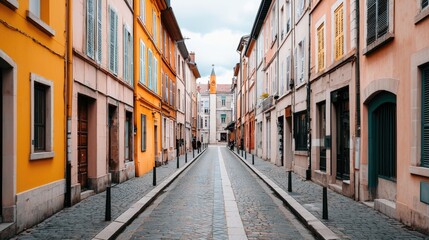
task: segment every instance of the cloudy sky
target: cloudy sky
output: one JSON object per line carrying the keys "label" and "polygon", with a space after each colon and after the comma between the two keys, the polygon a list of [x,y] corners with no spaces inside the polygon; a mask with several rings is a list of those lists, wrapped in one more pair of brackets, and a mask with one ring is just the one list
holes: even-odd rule
{"label": "cloudy sky", "polygon": [[199,82],[208,82],[212,67],[214,63],[218,83],[230,83],[233,76],[233,68],[239,60],[239,55],[236,51],[240,38],[244,35],[250,34],[259,6],[261,0],[172,0],[171,3],[177,20],[182,31],[182,35],[187,38],[186,43],[188,50],[196,52],[196,62],[201,75]]}

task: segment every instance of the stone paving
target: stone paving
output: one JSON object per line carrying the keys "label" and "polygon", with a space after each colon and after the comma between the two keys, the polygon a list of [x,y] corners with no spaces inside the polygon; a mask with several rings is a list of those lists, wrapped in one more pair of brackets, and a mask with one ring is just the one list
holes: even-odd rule
{"label": "stone paving", "polygon": [[[413,231],[403,224],[396,220],[388,217],[365,205],[328,189],[328,206],[329,220],[322,220],[322,187],[311,181],[307,181],[296,174],[292,174],[292,188],[293,192],[288,194],[292,196],[312,214],[326,225],[342,239],[429,239],[429,237],[416,231]],[[263,160],[255,156],[255,163],[254,167],[260,171],[281,187],[283,190],[287,191],[287,185],[288,181],[285,169]],[[252,155],[247,152],[247,160],[251,163]]]}
{"label": "stone paving", "polygon": [[214,179],[220,179],[219,166],[216,156],[217,148],[213,147],[209,147],[206,152],[169,187],[165,190],[168,192],[163,200],[156,205],[148,214],[142,214],[136,218],[130,226],[126,228],[122,234],[118,236],[118,239],[140,239],[144,238],[151,239],[227,239],[226,224],[224,213],[222,212],[224,208],[222,194],[222,186]]}
{"label": "stone paving", "polygon": [[226,166],[236,198],[239,210],[248,239],[314,239],[311,233],[290,213],[285,214],[280,210],[286,208],[283,206],[278,206],[274,201],[276,198],[271,190],[254,174],[249,172],[246,166],[236,159],[226,148],[222,148],[222,153],[224,157]]}
{"label": "stone paving", "polygon": [[[110,222],[104,221],[105,215],[105,209],[106,193],[102,192],[88,198],[69,208],[66,208],[39,224],[23,232],[11,239],[91,239],[107,226]],[[154,188],[152,171],[141,177],[134,178],[120,184],[114,185],[111,190],[112,208],[112,219],[114,219],[124,212],[133,204]],[[177,170],[176,158],[166,164],[157,168],[157,183],[161,182]],[[185,163],[185,156],[181,155],[179,161],[181,168]],[[192,151],[187,154],[188,160],[192,159]],[[197,151],[195,151],[195,156],[197,155]]]}

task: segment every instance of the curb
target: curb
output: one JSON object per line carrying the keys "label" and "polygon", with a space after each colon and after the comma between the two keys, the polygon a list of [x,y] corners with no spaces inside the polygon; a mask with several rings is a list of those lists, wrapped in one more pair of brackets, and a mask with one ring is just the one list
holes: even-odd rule
{"label": "curb", "polygon": [[292,212],[303,224],[307,226],[312,233],[315,234],[318,239],[340,239],[337,235],[307,210],[285,191],[276,184],[273,181],[263,174],[249,163],[237,153],[232,150],[229,150],[238,158],[248,167],[263,181],[272,189],[287,206]]}
{"label": "curb", "polygon": [[134,219],[148,207],[152,204],[152,203],[161,193],[167,187],[184,171],[202,155],[208,149],[206,148],[198,154],[181,168],[175,172],[139,200],[106,227],[93,238],[93,240],[104,240],[113,239],[119,235]]}

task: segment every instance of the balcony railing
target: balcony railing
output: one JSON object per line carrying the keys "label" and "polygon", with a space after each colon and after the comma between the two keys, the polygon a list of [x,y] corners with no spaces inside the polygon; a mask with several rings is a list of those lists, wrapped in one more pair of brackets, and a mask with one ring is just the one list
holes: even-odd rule
{"label": "balcony railing", "polygon": [[268,96],[268,97],[264,99],[261,105],[262,105],[262,110],[263,112],[270,108],[271,106],[272,108],[273,102],[273,96]]}

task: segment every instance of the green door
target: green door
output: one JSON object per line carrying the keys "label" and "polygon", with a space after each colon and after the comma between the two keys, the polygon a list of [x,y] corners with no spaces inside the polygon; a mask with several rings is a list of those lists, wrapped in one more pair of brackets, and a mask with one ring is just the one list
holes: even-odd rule
{"label": "green door", "polygon": [[368,167],[368,184],[371,195],[371,198],[376,197],[376,190],[378,182],[378,177],[394,181],[396,180],[396,123],[396,96],[390,92],[383,91],[376,96],[369,104],[368,123],[368,148],[369,152]]}

